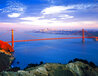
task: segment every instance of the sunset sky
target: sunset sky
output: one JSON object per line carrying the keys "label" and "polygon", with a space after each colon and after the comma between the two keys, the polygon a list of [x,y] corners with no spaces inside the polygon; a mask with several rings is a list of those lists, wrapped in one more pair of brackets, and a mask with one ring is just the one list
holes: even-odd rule
{"label": "sunset sky", "polygon": [[98,29],[98,0],[0,0],[0,28],[6,29],[4,28],[25,29],[41,29],[46,28],[68,29],[79,29],[83,28],[88,29]]}

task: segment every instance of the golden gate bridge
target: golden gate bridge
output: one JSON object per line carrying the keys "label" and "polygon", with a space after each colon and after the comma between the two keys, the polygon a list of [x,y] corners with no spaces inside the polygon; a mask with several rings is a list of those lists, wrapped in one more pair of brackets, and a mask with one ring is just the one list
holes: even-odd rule
{"label": "golden gate bridge", "polygon": [[[88,35],[92,35],[93,34],[89,33],[83,29],[82,30],[82,36],[80,37],[65,37],[53,38],[45,38],[35,39],[23,40],[14,40],[14,30],[12,28],[11,33],[11,41],[5,41],[12,44],[11,46],[14,48],[14,43],[17,42],[23,42],[34,41],[47,40],[53,40],[66,39],[82,39],[83,44],[85,42],[85,38],[93,38],[97,41],[98,41],[98,37],[96,36],[85,36],[85,31]],[[3,35],[5,35],[7,32],[1,35],[0,37]]]}

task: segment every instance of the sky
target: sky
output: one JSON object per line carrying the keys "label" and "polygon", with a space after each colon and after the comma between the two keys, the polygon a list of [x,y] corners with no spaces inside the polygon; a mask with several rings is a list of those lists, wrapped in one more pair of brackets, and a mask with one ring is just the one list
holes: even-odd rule
{"label": "sky", "polygon": [[83,29],[81,28],[88,29],[98,29],[98,0],[0,0],[0,28],[5,29],[24,29],[28,30],[39,29],[47,29],[45,28],[54,29]]}

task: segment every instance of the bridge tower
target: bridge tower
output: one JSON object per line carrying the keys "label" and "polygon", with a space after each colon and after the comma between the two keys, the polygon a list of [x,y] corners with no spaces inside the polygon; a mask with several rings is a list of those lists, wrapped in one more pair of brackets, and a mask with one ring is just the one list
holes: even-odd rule
{"label": "bridge tower", "polygon": [[11,30],[12,34],[12,46],[14,49],[14,30],[13,29]]}
{"label": "bridge tower", "polygon": [[85,32],[83,28],[82,30],[82,41],[84,44],[85,40]]}
{"label": "bridge tower", "polygon": [[98,37],[94,38],[97,40],[95,41],[98,41]]}

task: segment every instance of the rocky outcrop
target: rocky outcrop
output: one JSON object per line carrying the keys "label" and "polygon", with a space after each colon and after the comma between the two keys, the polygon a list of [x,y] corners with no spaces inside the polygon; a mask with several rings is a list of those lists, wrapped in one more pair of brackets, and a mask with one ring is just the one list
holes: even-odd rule
{"label": "rocky outcrop", "polygon": [[24,70],[20,70],[16,72],[8,71],[9,72],[5,71],[1,72],[0,75],[1,76],[98,76],[98,68],[97,67],[93,67],[87,64],[80,61],[75,61],[77,62],[72,62],[68,64],[65,65],[61,64],[56,64],[50,63],[52,64],[49,63],[40,65],[40,66],[28,68]]}
{"label": "rocky outcrop", "polygon": [[6,70],[8,70],[9,69],[12,62],[13,62],[14,58],[12,55],[12,52],[14,52],[14,50],[11,45],[10,45],[6,42],[0,40],[0,72]]}
{"label": "rocky outcrop", "polygon": [[0,51],[0,72],[4,70],[6,70],[10,68],[10,66],[12,63],[14,59],[14,57],[8,54],[6,54]]}
{"label": "rocky outcrop", "polygon": [[93,67],[89,65],[79,61],[76,62],[67,64],[66,67],[67,68],[71,71],[73,72],[78,76],[98,76],[98,68],[97,67],[93,68]]}

